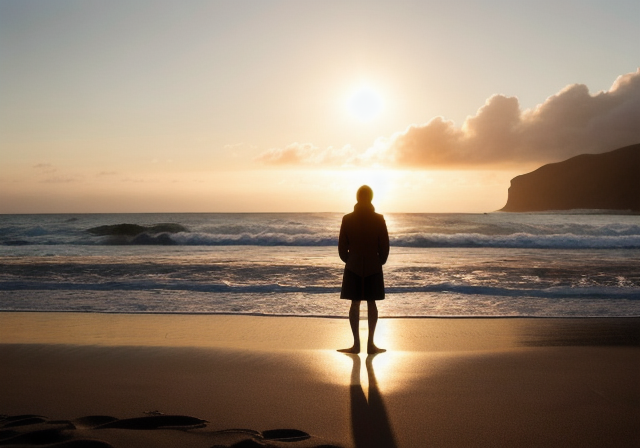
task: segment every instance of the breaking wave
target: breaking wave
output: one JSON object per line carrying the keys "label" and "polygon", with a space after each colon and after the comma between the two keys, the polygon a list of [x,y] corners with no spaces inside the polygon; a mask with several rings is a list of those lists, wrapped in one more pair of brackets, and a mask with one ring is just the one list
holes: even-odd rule
{"label": "breaking wave", "polygon": [[[38,217],[5,217],[0,230],[0,246],[67,245],[71,246],[92,245],[128,245],[233,246],[337,246],[340,214],[242,215],[212,214],[208,215],[134,215],[125,217],[118,215],[80,215],[70,220],[64,215],[52,215],[48,221]],[[391,215],[388,219],[392,247],[433,248],[620,249],[640,249],[640,225],[636,216],[528,215],[418,215]],[[132,220],[127,223],[114,223],[123,218]]]}
{"label": "breaking wave", "polygon": [[[118,281],[94,283],[23,281],[0,281],[0,291],[25,291],[29,290],[52,291],[175,291],[200,292],[205,293],[276,294],[304,293],[309,295],[326,294],[338,294],[341,287],[287,285],[283,284],[258,284],[202,283],[185,281],[177,282],[143,280],[139,281]],[[623,288],[602,286],[590,287],[573,287],[567,286],[538,289],[461,285],[446,283],[418,286],[388,286],[386,290],[387,294],[435,293],[449,293],[464,296],[521,297],[546,298],[550,299],[569,298],[577,299],[581,298],[590,299],[602,298],[615,299],[640,300],[640,287]]]}
{"label": "breaking wave", "polygon": [[[489,235],[473,233],[460,233],[456,234],[414,234],[391,236],[391,245],[398,247],[433,248],[525,248],[548,249],[635,249],[640,248],[640,235],[602,236],[565,234],[555,235],[537,235],[525,233],[519,233],[508,235]],[[181,232],[173,235],[161,234],[157,236],[139,236],[127,244],[141,244],[223,246],[245,245],[262,246],[337,246],[337,236],[307,234],[295,235],[276,233],[264,233],[254,234],[244,233],[237,235]],[[105,240],[102,244],[120,244],[122,243]]]}

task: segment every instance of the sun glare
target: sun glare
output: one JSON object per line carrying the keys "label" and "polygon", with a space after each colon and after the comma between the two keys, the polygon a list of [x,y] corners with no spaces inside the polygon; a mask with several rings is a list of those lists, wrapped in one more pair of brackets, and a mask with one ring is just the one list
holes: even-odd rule
{"label": "sun glare", "polygon": [[335,193],[341,197],[344,202],[342,204],[344,209],[348,209],[353,206],[357,189],[363,185],[368,185],[373,189],[374,193],[373,204],[380,213],[390,212],[390,208],[394,206],[398,199],[396,186],[402,184],[403,172],[386,169],[340,169],[342,170],[327,171],[327,183],[335,187]]}
{"label": "sun glare", "polygon": [[362,86],[351,95],[348,101],[347,106],[350,114],[361,122],[370,122],[381,114],[383,107],[383,102],[381,97],[375,90],[368,86]]}

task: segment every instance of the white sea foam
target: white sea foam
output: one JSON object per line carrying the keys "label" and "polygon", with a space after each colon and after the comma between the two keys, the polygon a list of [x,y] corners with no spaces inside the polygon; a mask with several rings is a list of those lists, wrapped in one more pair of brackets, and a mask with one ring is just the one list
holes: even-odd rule
{"label": "white sea foam", "polygon": [[474,233],[460,233],[458,234],[417,234],[393,237],[392,245],[403,247],[421,247],[425,248],[438,247],[460,247],[464,248],[483,247],[506,248],[579,249],[635,249],[640,248],[640,235],[618,235],[614,236],[604,235],[589,235],[565,234],[539,235],[527,233],[517,233],[506,235],[489,235]]}
{"label": "white sea foam", "polygon": [[[255,284],[201,283],[185,281],[180,282],[144,280],[132,280],[130,281],[115,281],[94,283],[19,281],[0,281],[0,291],[21,291],[34,290],[57,291],[144,291],[151,290],[243,294],[251,293],[262,294],[279,294],[302,293],[309,295],[324,294],[339,294],[340,286],[303,286],[280,284]],[[464,296],[523,297],[550,298],[613,298],[635,300],[640,300],[640,287],[625,287],[627,288],[601,286],[595,287],[556,287],[540,289],[528,288],[505,288],[485,286],[477,286],[444,283],[419,286],[389,286],[385,289],[388,295],[418,293],[454,293]]]}

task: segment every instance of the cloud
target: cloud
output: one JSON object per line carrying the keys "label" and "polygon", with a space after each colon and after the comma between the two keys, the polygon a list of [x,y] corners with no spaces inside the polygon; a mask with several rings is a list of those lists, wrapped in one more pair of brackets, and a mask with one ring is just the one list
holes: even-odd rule
{"label": "cloud", "polygon": [[33,168],[39,171],[40,173],[45,174],[51,174],[57,172],[57,170],[52,164],[48,163],[37,163],[39,164],[33,165]]}
{"label": "cloud", "polygon": [[330,147],[322,149],[310,143],[299,143],[295,142],[283,148],[274,148],[263,152],[257,156],[254,160],[262,164],[283,166],[290,165],[322,165],[339,166],[344,164],[351,160],[356,156],[356,152],[350,145],[346,145],[341,148]]}
{"label": "cloud", "polygon": [[416,124],[387,138],[380,137],[365,151],[358,152],[349,145],[339,148],[330,147],[322,149],[310,143],[293,143],[283,148],[270,149],[259,154],[254,160],[267,165],[290,166],[377,166],[415,168],[466,168],[556,162],[579,154],[604,152],[640,142],[640,67],[636,72],[623,75],[617,78],[609,90],[592,95],[584,84],[569,85],[532,109],[522,110],[517,98],[497,94],[489,98],[476,114],[467,118],[461,127],[442,117],[436,117],[424,124]]}
{"label": "cloud", "polygon": [[458,128],[450,121],[438,116],[425,124],[415,125],[386,139],[380,139],[365,153],[358,157],[363,162],[410,167],[457,167],[502,163],[553,162],[584,153],[599,153],[640,142],[640,68],[635,72],[618,77],[609,90],[592,95],[584,84],[576,84],[568,86],[533,109],[522,111],[517,98],[495,95],[488,99],[475,115],[468,117],[462,127]]}

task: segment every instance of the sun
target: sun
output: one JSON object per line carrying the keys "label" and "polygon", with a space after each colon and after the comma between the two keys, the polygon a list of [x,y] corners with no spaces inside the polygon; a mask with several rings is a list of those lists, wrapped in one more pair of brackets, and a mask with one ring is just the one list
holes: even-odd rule
{"label": "sun", "polygon": [[362,122],[370,122],[379,116],[383,109],[383,101],[381,97],[374,89],[369,86],[362,86],[353,93],[348,100],[347,107],[352,116]]}

